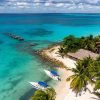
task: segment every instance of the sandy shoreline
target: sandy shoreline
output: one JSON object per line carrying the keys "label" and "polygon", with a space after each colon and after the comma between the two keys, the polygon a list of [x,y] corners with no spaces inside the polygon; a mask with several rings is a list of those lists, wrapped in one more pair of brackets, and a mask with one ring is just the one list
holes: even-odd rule
{"label": "sandy shoreline", "polygon": [[71,91],[73,90],[70,89],[70,82],[66,82],[66,80],[69,76],[73,74],[71,71],[66,70],[66,68],[75,68],[76,61],[73,60],[67,57],[63,57],[63,58],[59,55],[58,50],[59,46],[54,46],[48,49],[43,50],[41,53],[42,56],[49,60],[50,60],[55,63],[57,63],[63,68],[58,68],[58,72],[61,73],[61,77],[62,79],[60,83],[59,81],[56,87],[54,87],[56,92],[56,100],[92,100],[94,99],[90,97],[95,97],[94,95],[89,93],[88,91],[80,96],[76,97],[75,93]]}

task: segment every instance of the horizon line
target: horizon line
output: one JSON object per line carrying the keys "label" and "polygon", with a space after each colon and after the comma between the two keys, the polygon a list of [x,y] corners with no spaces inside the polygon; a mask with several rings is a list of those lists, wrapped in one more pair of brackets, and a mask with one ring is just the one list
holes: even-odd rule
{"label": "horizon line", "polygon": [[23,12],[25,13],[21,12],[2,12],[4,13],[0,12],[0,14],[100,14],[99,12]]}

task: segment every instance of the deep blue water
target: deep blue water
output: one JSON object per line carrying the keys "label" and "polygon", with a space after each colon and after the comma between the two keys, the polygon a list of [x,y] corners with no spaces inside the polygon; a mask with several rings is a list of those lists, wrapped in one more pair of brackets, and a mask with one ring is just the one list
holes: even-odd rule
{"label": "deep blue water", "polygon": [[[44,68],[50,69],[53,65],[49,63],[44,63],[37,55],[32,52],[35,50],[39,50],[44,48],[56,42],[57,42],[61,41],[64,37],[69,35],[72,34],[78,37],[82,36],[86,36],[91,34],[96,35],[100,35],[100,14],[0,14],[0,100],[24,100],[25,93],[27,95],[29,95],[31,90],[32,92],[33,90],[31,86],[30,87],[29,81],[37,81],[42,80],[47,82],[48,78],[43,71]],[[22,36],[25,40],[27,42],[22,42],[12,39],[5,34],[6,33],[11,33]],[[28,43],[37,43],[38,45],[33,47],[29,47]],[[49,85],[50,84],[53,85],[54,81],[50,81]]]}

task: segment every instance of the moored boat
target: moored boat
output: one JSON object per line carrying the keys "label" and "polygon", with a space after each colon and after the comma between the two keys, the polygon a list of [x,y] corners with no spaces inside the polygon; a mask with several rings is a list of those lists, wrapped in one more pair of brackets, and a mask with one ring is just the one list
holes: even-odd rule
{"label": "moored boat", "polygon": [[39,90],[43,90],[47,88],[49,86],[44,82],[41,81],[37,82],[29,82],[35,89]]}
{"label": "moored boat", "polygon": [[44,70],[45,73],[51,78],[58,81],[61,81],[61,79],[57,72],[53,70],[52,71]]}

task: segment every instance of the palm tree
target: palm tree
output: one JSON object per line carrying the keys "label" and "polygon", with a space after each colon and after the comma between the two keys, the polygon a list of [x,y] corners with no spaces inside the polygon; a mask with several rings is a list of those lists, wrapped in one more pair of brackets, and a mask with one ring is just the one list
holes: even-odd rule
{"label": "palm tree", "polygon": [[31,97],[30,100],[47,100],[47,95],[44,91],[40,90],[38,90],[33,94],[35,95]]}
{"label": "palm tree", "polygon": [[65,50],[64,47],[60,47],[59,49],[58,47],[58,52],[57,53],[63,58],[65,54],[63,53],[65,53],[64,50]]}
{"label": "palm tree", "polygon": [[62,47],[60,47],[58,51],[58,52],[62,54],[64,52],[64,48]]}
{"label": "palm tree", "polygon": [[95,83],[95,88],[93,89],[98,90],[100,89],[100,79],[97,79]]}
{"label": "palm tree", "polygon": [[55,100],[56,93],[54,89],[52,88],[48,88],[44,91],[40,90],[37,90],[31,98],[30,100]]}
{"label": "palm tree", "polygon": [[48,96],[48,99],[46,100],[55,100],[56,96],[56,93],[54,89],[53,88],[49,88],[45,90],[47,91],[46,92]]}
{"label": "palm tree", "polygon": [[93,68],[92,63],[93,65],[93,60],[89,57],[87,58],[86,58],[81,61],[79,61],[81,60],[77,61],[76,68],[72,68],[71,70],[74,74],[68,78],[67,77],[67,81],[70,81],[71,79],[70,87],[71,87],[74,92],[75,90],[76,96],[79,92],[80,95],[83,90],[86,91],[87,89],[87,84],[89,83],[93,84],[95,82],[92,80],[92,76],[90,72],[89,72],[92,65]]}
{"label": "palm tree", "polygon": [[83,39],[81,39],[82,44],[84,49],[85,49],[95,52],[96,50],[94,39],[92,35],[89,36]]}
{"label": "palm tree", "polygon": [[94,91],[95,89],[95,91],[100,89],[100,56],[98,56],[95,62],[96,68],[95,67],[96,71],[94,72],[95,74],[94,73],[95,76],[95,80],[96,78],[95,85]]}

